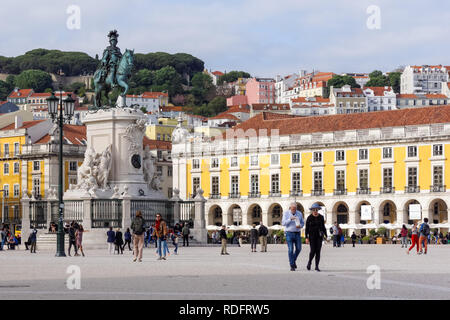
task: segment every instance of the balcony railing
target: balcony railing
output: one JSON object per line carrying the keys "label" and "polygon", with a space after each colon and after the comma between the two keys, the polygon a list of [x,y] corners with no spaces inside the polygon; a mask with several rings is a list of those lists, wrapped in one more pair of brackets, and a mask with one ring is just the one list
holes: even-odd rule
{"label": "balcony railing", "polygon": [[314,196],[323,196],[324,194],[324,190],[322,189],[313,189],[315,190],[311,190],[311,195]]}
{"label": "balcony railing", "polygon": [[395,193],[395,187],[381,187],[380,189],[380,193],[384,194],[391,193]]}
{"label": "balcony railing", "polygon": [[259,198],[261,197],[261,193],[259,192],[249,192],[248,194],[248,198]]}
{"label": "balcony railing", "polygon": [[277,191],[279,192],[269,192],[269,197],[281,197],[281,192]]}
{"label": "balcony railing", "polygon": [[431,185],[430,187],[430,191],[433,192],[446,192],[446,185]]}
{"label": "balcony railing", "polygon": [[229,198],[240,198],[241,196],[241,194],[239,193],[229,193]]}
{"label": "balcony railing", "polygon": [[419,193],[420,191],[420,187],[418,186],[406,186],[405,189],[405,193]]}
{"label": "balcony railing", "polygon": [[221,195],[219,194],[210,194],[210,197],[208,198],[213,199],[220,199],[221,197]]}
{"label": "balcony railing", "polygon": [[290,192],[290,196],[292,197],[296,197],[303,196],[303,194],[302,190],[291,190]]}
{"label": "balcony railing", "polygon": [[357,194],[362,194],[364,195],[371,194],[371,188],[357,188]]}
{"label": "balcony railing", "polygon": [[334,189],[334,195],[347,195],[347,189]]}

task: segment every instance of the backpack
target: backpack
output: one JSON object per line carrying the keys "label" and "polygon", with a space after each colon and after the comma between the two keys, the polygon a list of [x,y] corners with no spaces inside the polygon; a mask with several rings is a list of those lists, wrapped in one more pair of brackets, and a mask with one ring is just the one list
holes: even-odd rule
{"label": "backpack", "polygon": [[133,229],[135,234],[137,235],[141,235],[145,232],[144,225],[144,220],[141,218],[136,217],[133,222],[134,222],[133,225],[134,228]]}
{"label": "backpack", "polygon": [[330,227],[330,232],[331,236],[333,233],[333,229],[334,228]]}
{"label": "backpack", "polygon": [[428,236],[430,233],[430,229],[429,225],[424,223],[423,225],[422,223],[421,230],[422,234],[426,236]]}

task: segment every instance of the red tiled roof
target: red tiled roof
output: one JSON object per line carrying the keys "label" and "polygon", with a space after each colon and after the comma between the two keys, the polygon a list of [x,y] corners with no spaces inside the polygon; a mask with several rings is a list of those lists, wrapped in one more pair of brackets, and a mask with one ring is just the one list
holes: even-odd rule
{"label": "red tiled roof", "polygon": [[392,91],[392,87],[388,86],[389,87],[364,87],[364,91],[365,89],[369,89],[373,90],[374,94],[374,96],[384,96],[384,92],[387,91]]}
{"label": "red tiled roof", "polygon": [[[23,122],[22,126],[17,129],[24,129],[32,127],[46,120],[34,120],[32,121],[27,121]],[[2,128],[0,128],[0,130],[11,130],[15,129],[15,123],[12,123]]]}
{"label": "red tiled roof", "polygon": [[439,123],[450,123],[450,105],[419,108],[408,108],[397,110],[373,112],[349,114],[328,115],[318,116],[288,118],[282,119],[278,115],[274,116],[273,114],[264,112],[236,126],[234,130],[241,129],[245,131],[249,129],[255,130],[259,133],[259,129],[267,129],[268,134],[272,129],[278,129],[280,135],[299,134],[304,134],[318,132],[327,132],[375,128],[392,127]]}
{"label": "red tiled roof", "polygon": [[425,97],[429,99],[448,99],[448,97],[446,95],[442,94],[426,94]]}
{"label": "red tiled roof", "polygon": [[319,96],[315,97],[312,97],[315,99],[303,97],[295,98],[291,100],[294,103],[329,103],[330,101],[330,99],[329,98],[325,98]]}
{"label": "red tiled roof", "polygon": [[[73,125],[65,124],[63,128],[63,134],[64,138],[70,142],[71,144],[78,145],[85,145],[82,141],[86,141],[86,127],[83,125]],[[45,144],[50,142],[50,136],[51,135],[47,134],[42,137],[42,138],[35,142],[37,144]]]}
{"label": "red tiled roof", "polygon": [[[34,93],[32,94],[31,94],[29,98],[47,97],[50,97],[51,95],[51,93]],[[64,93],[63,94],[64,96]]]}
{"label": "red tiled roof", "polygon": [[16,93],[16,91],[11,92],[8,98],[20,98],[27,97],[32,93],[33,89],[19,89]]}
{"label": "red tiled roof", "polygon": [[160,150],[171,150],[172,146],[172,143],[169,141],[154,140],[147,138],[149,137],[144,136],[143,141],[143,145],[144,147],[149,146],[150,149],[153,150],[155,149]]}
{"label": "red tiled roof", "polygon": [[168,112],[172,111],[181,112],[183,111],[183,107],[181,106],[164,106],[159,109],[163,112]]}
{"label": "red tiled roof", "polygon": [[236,112],[249,113],[250,111],[250,107],[247,105],[233,105],[235,106],[230,106],[226,112],[229,113],[238,113]]}
{"label": "red tiled roof", "polygon": [[208,118],[209,120],[222,119],[227,119],[239,121],[240,119],[233,115],[226,112],[224,112],[212,117]]}
{"label": "red tiled roof", "polygon": [[221,76],[225,74],[219,71],[215,71],[211,73],[215,75],[217,76]]}
{"label": "red tiled roof", "polygon": [[144,92],[142,95],[143,98],[154,98],[152,99],[159,98],[160,96],[167,97],[168,97],[168,94],[163,92]]}

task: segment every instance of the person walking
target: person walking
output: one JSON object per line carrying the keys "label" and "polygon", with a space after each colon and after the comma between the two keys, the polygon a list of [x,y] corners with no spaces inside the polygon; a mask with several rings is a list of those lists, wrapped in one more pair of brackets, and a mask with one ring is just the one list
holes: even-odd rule
{"label": "person walking", "polygon": [[75,251],[75,255],[73,256],[79,256],[77,247],[76,242],[76,233],[78,225],[75,224],[75,221],[72,221],[68,229],[69,242],[68,255],[71,256],[71,254],[70,254],[72,246],[73,246]]}
{"label": "person walking", "polygon": [[227,226],[223,225],[221,230],[219,232],[220,237],[221,241],[221,255],[229,255],[229,253],[227,253],[227,236],[226,227]]}
{"label": "person walking", "polygon": [[250,231],[250,236],[251,248],[252,252],[256,252],[256,247],[258,239],[258,230],[256,229],[256,225],[255,222],[252,226],[252,229]]}
{"label": "person walking", "polygon": [[116,250],[117,252],[117,254],[123,254],[123,245],[124,243],[123,239],[123,235],[120,229],[121,228],[117,228],[115,235],[115,249],[114,254]]}
{"label": "person walking", "polygon": [[172,239],[174,247],[174,254],[177,255],[179,254],[177,252],[178,250],[179,237],[180,233],[179,231],[175,232],[175,230],[172,236],[173,237]]}
{"label": "person walking", "polygon": [[411,231],[411,242],[412,244],[406,253],[409,254],[409,253],[417,244],[417,254],[419,254],[419,242],[417,222],[415,220]]}
{"label": "person walking", "polygon": [[108,232],[107,233],[107,237],[108,249],[110,254],[113,254],[114,246],[113,247],[115,240],[115,232],[114,232],[112,227],[110,227]]}
{"label": "person walking", "polygon": [[122,250],[124,250],[126,245],[128,245],[129,251],[133,250],[131,248],[131,244],[132,236],[129,228],[128,227],[124,235],[124,237],[125,241],[123,245]]}
{"label": "person walking", "polygon": [[357,241],[357,236],[355,232],[353,232],[351,236],[352,246],[353,247],[355,247],[356,239]]}
{"label": "person walking", "polygon": [[76,248],[81,251],[83,258],[85,255],[83,249],[82,243],[83,235],[84,231],[85,233],[83,226],[80,224],[77,229],[76,232],[75,236],[76,238]]}
{"label": "person walking", "polygon": [[[430,235],[430,227],[428,224],[428,218],[424,218],[424,222],[421,225],[419,231],[420,229],[419,244],[419,254],[423,254],[421,253],[427,254],[427,250],[428,238]],[[424,253],[423,251],[423,247],[425,248]]]}
{"label": "person walking", "polygon": [[[296,262],[297,258],[301,251],[301,236],[300,232],[304,225],[303,217],[301,212],[297,210],[297,204],[294,202],[292,202],[288,211],[284,212],[282,220],[282,224],[285,228],[286,236],[286,240],[288,247],[288,253],[290,268],[291,271],[295,271],[297,267]],[[295,251],[293,250],[295,245]]]}
{"label": "person walking", "polygon": [[320,204],[314,203],[310,209],[311,213],[306,220],[305,237],[305,243],[310,245],[310,251],[307,269],[310,270],[313,258],[315,258],[315,270],[320,272],[319,266],[321,249],[324,237],[327,237],[327,230],[326,232],[324,217],[318,212],[321,208]]}
{"label": "person walking", "polygon": [[2,224],[2,229],[0,231],[0,251],[3,250],[4,245],[6,241],[7,237],[6,227],[3,225]]}
{"label": "person walking", "polygon": [[136,262],[137,259],[139,259],[139,262],[142,262],[143,248],[144,244],[145,228],[145,221],[143,217],[142,216],[142,212],[137,210],[136,215],[131,224],[131,229],[133,232],[133,239],[134,249],[133,251],[134,255],[133,262]]}
{"label": "person walking", "polygon": [[406,248],[408,247],[407,240],[408,234],[408,230],[405,224],[403,224],[402,228],[400,233],[401,239],[402,248]]}
{"label": "person walking", "polygon": [[333,247],[337,247],[338,242],[339,232],[337,222],[334,222],[333,226],[332,226],[330,231],[332,231],[333,239]]}
{"label": "person walking", "polygon": [[190,231],[188,223],[185,223],[182,229],[183,239],[183,247],[185,246],[189,246],[189,239]]}
{"label": "person walking", "polygon": [[29,239],[30,249],[30,253],[36,253],[37,234],[37,231],[35,226],[33,226],[33,230],[32,228]]}
{"label": "person walking", "polygon": [[161,214],[157,213],[156,216],[156,221],[154,229],[153,234],[156,238],[157,242],[157,248],[158,256],[159,254],[158,260],[166,260],[166,244],[165,244],[168,231],[167,230],[167,224],[162,218]]}
{"label": "person walking", "polygon": [[261,252],[267,252],[267,242],[268,230],[266,226],[261,223],[258,232],[261,248]]}
{"label": "person walking", "polygon": [[345,241],[345,235],[343,233],[342,229],[340,229],[340,244],[343,248],[344,247]]}

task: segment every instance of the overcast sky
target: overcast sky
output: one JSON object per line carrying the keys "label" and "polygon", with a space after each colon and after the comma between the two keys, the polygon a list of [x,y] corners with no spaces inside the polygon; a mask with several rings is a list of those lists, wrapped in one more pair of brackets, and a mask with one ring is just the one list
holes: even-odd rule
{"label": "overcast sky", "polygon": [[[86,52],[91,55],[100,54],[108,44],[106,35],[110,29],[117,29],[120,35],[119,46],[122,50],[129,48],[141,53],[161,51],[172,53],[183,52],[189,53],[203,60],[208,69],[225,71],[244,70],[256,76],[268,76],[285,75],[303,69],[337,72],[369,72],[375,69],[390,71],[400,65],[417,64],[450,64],[450,2],[441,0],[244,0],[211,1],[207,0],[130,0],[126,1],[98,0],[43,0],[35,1],[16,0],[12,1],[1,1],[0,56],[16,56],[35,48],[44,48]],[[69,30],[66,25],[70,15],[66,13],[69,5],[76,5],[81,9],[80,29]],[[369,29],[366,23],[372,15],[367,13],[367,8],[374,5],[380,8],[380,29]]]}

